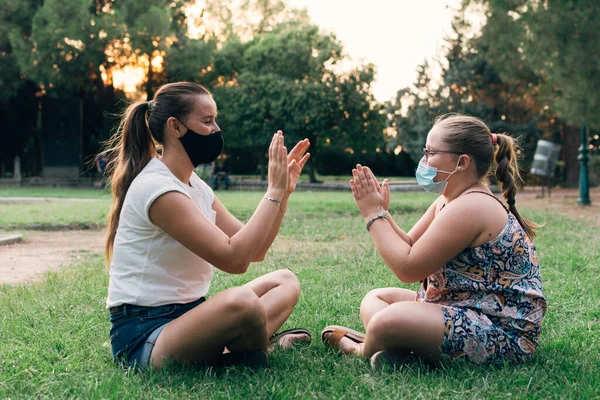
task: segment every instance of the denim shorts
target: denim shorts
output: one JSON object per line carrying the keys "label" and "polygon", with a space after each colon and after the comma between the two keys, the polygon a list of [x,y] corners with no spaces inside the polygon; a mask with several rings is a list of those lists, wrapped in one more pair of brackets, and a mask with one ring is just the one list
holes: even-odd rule
{"label": "denim shorts", "polygon": [[113,358],[125,366],[130,366],[144,370],[148,367],[152,350],[161,331],[169,322],[177,318],[204,302],[205,298],[203,297],[195,301],[184,304],[170,304],[154,307],[139,306],[126,304],[110,308],[110,319],[111,325],[110,336]]}

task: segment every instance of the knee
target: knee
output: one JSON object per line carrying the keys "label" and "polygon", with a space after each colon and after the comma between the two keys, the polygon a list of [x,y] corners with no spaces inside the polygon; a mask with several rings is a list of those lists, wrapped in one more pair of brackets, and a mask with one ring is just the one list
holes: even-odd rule
{"label": "knee", "polygon": [[295,274],[291,271],[287,269],[283,269],[276,272],[277,276],[277,280],[279,284],[286,287],[286,292],[290,293],[296,300],[299,298],[301,287],[300,289],[300,284],[298,279]]}
{"label": "knee", "polygon": [[366,331],[367,336],[372,340],[379,342],[386,339],[385,338],[388,333],[391,327],[390,325],[389,317],[384,314],[383,312],[379,312],[372,317],[367,326]]}
{"label": "knee", "polygon": [[386,342],[391,338],[400,338],[404,336],[404,334],[411,330],[410,316],[404,313],[401,309],[403,307],[395,307],[394,311],[387,309],[383,310],[375,314],[371,319],[367,327],[367,335],[379,342]]}
{"label": "knee", "polygon": [[360,311],[361,315],[367,311],[368,311],[369,307],[369,306],[375,299],[379,299],[380,297],[379,295],[381,291],[381,289],[373,289],[366,294],[363,299],[360,306]]}
{"label": "knee", "polygon": [[226,311],[238,319],[245,323],[249,323],[266,324],[267,317],[265,308],[257,295],[252,289],[243,286],[232,288],[228,291],[228,295],[226,299]]}

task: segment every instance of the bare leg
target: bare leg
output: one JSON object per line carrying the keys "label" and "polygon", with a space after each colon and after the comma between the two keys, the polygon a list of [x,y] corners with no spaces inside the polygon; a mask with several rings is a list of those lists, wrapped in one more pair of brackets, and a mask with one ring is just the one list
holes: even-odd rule
{"label": "bare leg", "polygon": [[366,340],[363,346],[356,346],[355,352],[366,357],[370,357],[379,350],[393,350],[407,353],[412,352],[416,355],[426,360],[433,360],[439,357],[444,336],[445,325],[441,306],[429,303],[411,302],[398,302],[387,307],[373,316],[367,327]]}
{"label": "bare leg", "polygon": [[266,324],[266,314],[264,306],[254,291],[244,287],[234,287],[221,292],[210,298],[205,302],[169,323],[163,330],[158,337],[152,353],[150,362],[154,367],[159,368],[164,360],[173,359],[184,364],[202,361],[213,361],[222,354],[225,346],[231,351],[267,349],[268,339]]}
{"label": "bare leg", "polygon": [[366,329],[372,317],[377,313],[381,311],[390,305],[398,302],[409,301],[416,302],[417,293],[411,290],[398,288],[381,288],[370,291],[363,299],[360,308],[360,315],[363,325]]}
{"label": "bare leg", "polygon": [[[273,335],[284,323],[289,317],[297,303],[300,293],[300,285],[298,280],[294,273],[287,269],[283,269],[266,274],[253,280],[244,286],[252,289],[260,299],[266,311],[267,319],[267,332],[269,337]],[[298,335],[289,335],[280,340],[280,345],[285,348],[290,346],[294,340],[301,339],[305,339],[307,335],[302,334]]]}
{"label": "bare leg", "polygon": [[300,293],[300,285],[295,275],[289,270],[284,269],[269,273],[253,280],[244,285],[244,286],[252,289],[260,299],[266,311],[267,319],[267,332],[269,336],[273,335],[283,324],[290,315],[298,300]]}

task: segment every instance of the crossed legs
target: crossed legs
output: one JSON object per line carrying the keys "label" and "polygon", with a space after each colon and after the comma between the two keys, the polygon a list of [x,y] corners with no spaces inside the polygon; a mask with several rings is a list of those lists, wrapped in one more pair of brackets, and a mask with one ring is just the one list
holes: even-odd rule
{"label": "crossed legs", "polygon": [[150,364],[159,369],[164,360],[171,359],[183,364],[199,362],[211,362],[221,356],[225,348],[232,352],[251,350],[267,350],[269,337],[287,320],[297,302],[300,292],[300,285],[294,274],[288,270],[279,270],[260,277],[241,287],[236,287],[225,290],[211,297],[202,304],[169,323],[159,335],[151,355]]}
{"label": "crossed legs", "polygon": [[369,357],[381,350],[392,350],[407,354],[412,353],[426,360],[433,360],[439,357],[444,335],[444,319],[441,307],[435,304],[416,302],[416,292],[398,288],[384,288],[373,290],[366,295],[361,304],[360,313],[362,321],[366,331],[366,338],[364,344],[358,344],[345,336],[340,342],[340,348],[344,351]]}

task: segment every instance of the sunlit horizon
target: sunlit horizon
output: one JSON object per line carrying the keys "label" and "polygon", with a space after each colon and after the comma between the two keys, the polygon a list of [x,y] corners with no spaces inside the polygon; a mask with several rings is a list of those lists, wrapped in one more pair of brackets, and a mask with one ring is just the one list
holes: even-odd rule
{"label": "sunlit horizon", "polygon": [[[391,100],[399,90],[414,84],[419,64],[439,57],[446,36],[450,35],[453,9],[457,5],[457,0],[422,0],[418,2],[406,0],[371,0],[368,7],[356,0],[287,0],[288,5],[295,8],[306,8],[311,20],[325,32],[334,34],[342,43],[349,60],[345,62],[349,68],[358,64],[373,63],[376,69],[376,77],[372,87],[375,98],[380,102]],[[142,99],[146,94],[141,89],[147,76],[148,63],[152,62],[153,69],[162,69],[162,54],[153,54],[150,62],[147,56],[123,56],[123,47],[127,46],[127,37],[121,42],[115,43],[122,48],[109,48],[106,53],[109,57],[115,53],[115,58],[121,57],[109,71],[102,71],[104,81],[113,83],[114,87],[125,92],[128,98]],[[197,37],[203,34],[205,28],[202,19],[198,19],[202,6],[202,0],[187,7],[187,12],[190,36]]]}

